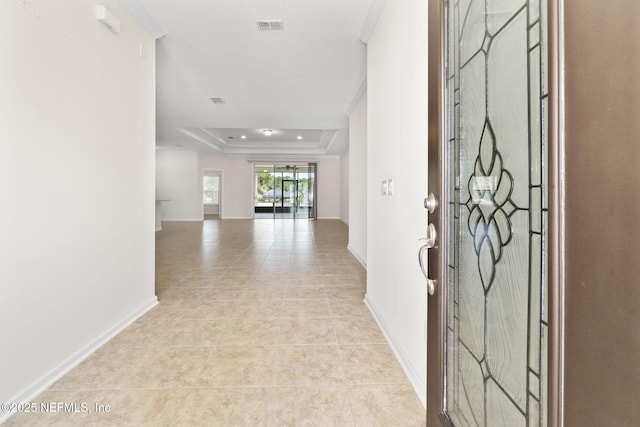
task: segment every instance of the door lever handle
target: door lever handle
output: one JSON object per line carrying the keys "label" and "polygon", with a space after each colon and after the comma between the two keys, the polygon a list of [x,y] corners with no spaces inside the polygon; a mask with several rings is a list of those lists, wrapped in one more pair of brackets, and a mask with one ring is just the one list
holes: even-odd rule
{"label": "door lever handle", "polygon": [[437,280],[430,279],[426,271],[423,259],[424,255],[424,252],[431,248],[430,244],[424,244],[420,249],[418,255],[418,259],[420,268],[423,274],[427,281],[427,290],[429,295],[434,295],[437,285]]}
{"label": "door lever handle", "polygon": [[430,249],[436,247],[437,238],[437,234],[435,226],[429,223],[427,231],[427,237],[419,240],[424,240],[427,242],[422,246],[420,248],[418,254],[418,260],[420,268],[423,274],[427,281],[427,289],[429,295],[434,295],[436,290],[437,284],[437,280],[431,279],[429,277],[424,264],[424,253]]}

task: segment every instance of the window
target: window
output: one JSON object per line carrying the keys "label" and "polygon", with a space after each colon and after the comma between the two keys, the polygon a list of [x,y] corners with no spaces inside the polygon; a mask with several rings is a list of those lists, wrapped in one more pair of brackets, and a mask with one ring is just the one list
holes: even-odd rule
{"label": "window", "polygon": [[219,176],[203,176],[203,200],[204,204],[211,205],[219,205]]}

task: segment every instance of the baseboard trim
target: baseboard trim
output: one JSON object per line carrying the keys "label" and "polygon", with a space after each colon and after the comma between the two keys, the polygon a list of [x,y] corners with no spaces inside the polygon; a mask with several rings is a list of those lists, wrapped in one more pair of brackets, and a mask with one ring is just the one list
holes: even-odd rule
{"label": "baseboard trim", "polygon": [[426,384],[425,380],[421,378],[398,343],[394,336],[386,326],[385,323],[379,313],[376,309],[374,304],[369,300],[368,295],[365,295],[365,303],[381,330],[401,366],[408,378],[423,406],[426,408]]}
{"label": "baseboard trim", "polygon": [[203,218],[167,218],[163,217],[162,220],[162,222],[190,222],[203,221]]}
{"label": "baseboard trim", "polygon": [[365,261],[361,259],[361,257],[353,250],[351,246],[348,245],[347,248],[351,254],[355,257],[364,268],[366,270],[367,270],[367,266]]}
{"label": "baseboard trim", "polygon": [[[144,304],[124,319],[102,334],[83,348],[68,358],[63,362],[45,374],[39,379],[7,401],[18,404],[25,404],[30,402],[91,355],[115,336],[159,303],[156,295],[153,298]],[[14,412],[0,412],[0,425],[16,413]]]}

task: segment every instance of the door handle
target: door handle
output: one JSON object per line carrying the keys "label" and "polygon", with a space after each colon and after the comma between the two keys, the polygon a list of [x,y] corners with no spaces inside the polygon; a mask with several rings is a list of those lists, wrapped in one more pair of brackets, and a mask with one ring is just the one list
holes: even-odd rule
{"label": "door handle", "polygon": [[427,241],[424,245],[420,247],[418,254],[418,260],[420,268],[423,274],[427,281],[427,290],[429,295],[434,295],[437,287],[437,280],[430,279],[425,267],[424,260],[424,253],[432,248],[436,248],[437,240],[437,232],[436,228],[434,224],[430,223],[427,228],[427,234],[426,238],[419,239]]}

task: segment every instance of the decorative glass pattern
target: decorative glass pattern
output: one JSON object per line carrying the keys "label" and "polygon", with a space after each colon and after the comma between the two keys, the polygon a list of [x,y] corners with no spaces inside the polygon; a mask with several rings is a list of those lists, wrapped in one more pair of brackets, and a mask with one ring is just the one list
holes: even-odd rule
{"label": "decorative glass pattern", "polygon": [[449,249],[447,254],[448,268],[446,400],[447,412],[455,426],[546,426],[547,352],[547,232],[547,153],[546,0],[446,0],[446,38],[447,155],[450,174],[448,199]]}

